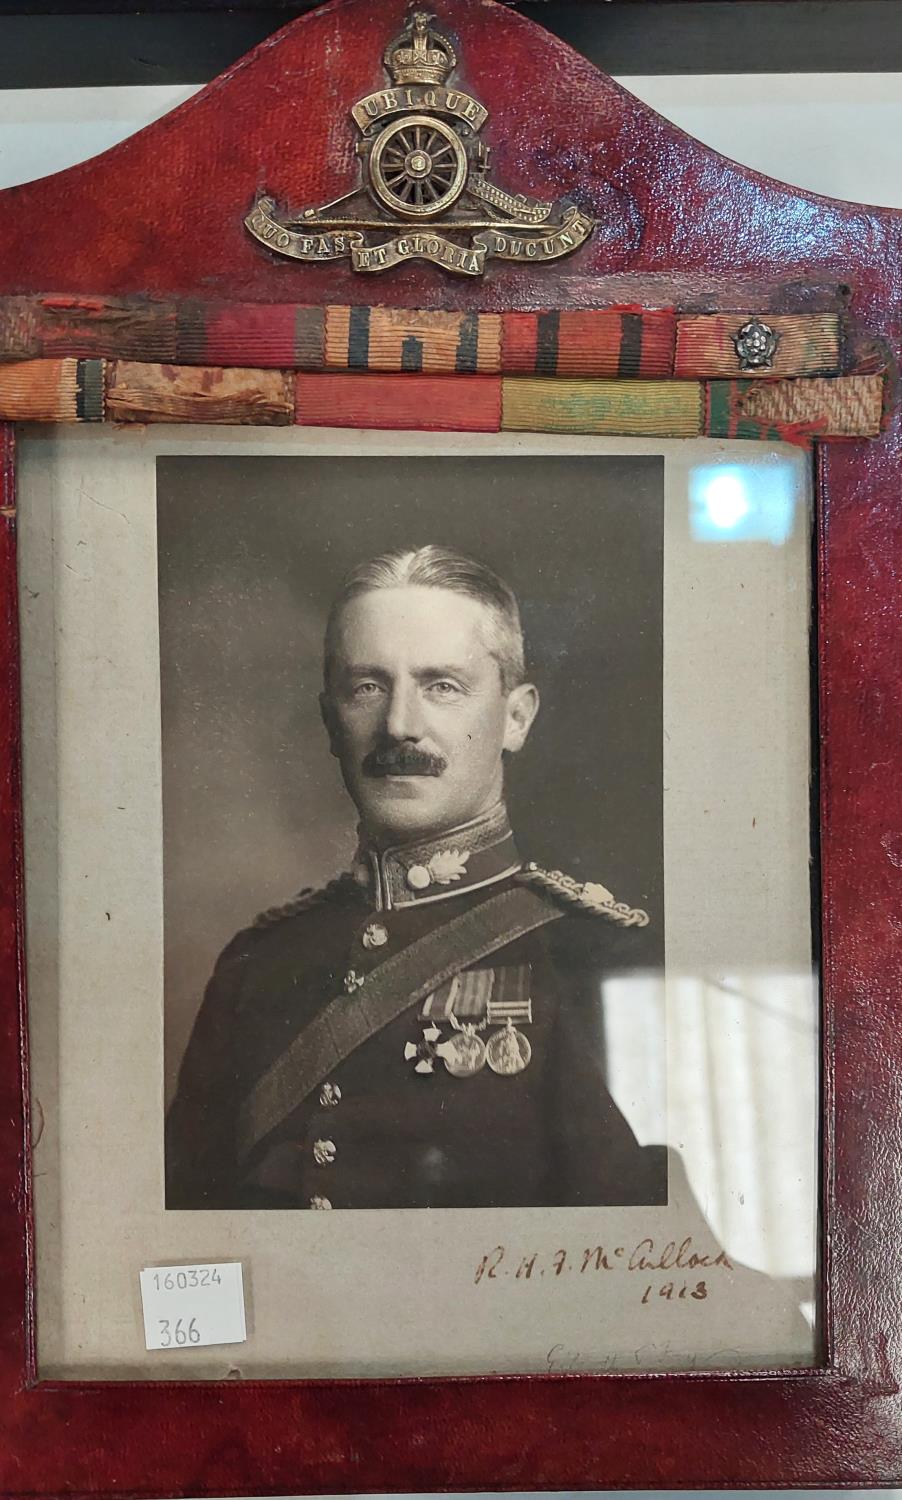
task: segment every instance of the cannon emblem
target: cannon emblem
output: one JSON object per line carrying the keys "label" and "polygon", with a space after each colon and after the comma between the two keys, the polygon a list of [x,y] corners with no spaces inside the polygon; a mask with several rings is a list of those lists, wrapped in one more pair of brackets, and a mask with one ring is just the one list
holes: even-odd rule
{"label": "cannon emblem", "polygon": [[356,188],[329,203],[295,212],[282,210],[268,193],[259,197],[244,222],[251,235],[274,253],[300,261],[319,262],[349,257],[356,272],[381,271],[413,259],[427,260],[458,274],[481,276],[491,258],[540,263],[567,255],[584,243],[596,222],[573,204],[540,200],[504,190],[489,177],[490,147],[479,137],[489,112],[476,98],[447,84],[458,63],[451,41],[432,25],[429,13],[415,11],[402,34],[387,46],[382,60],[391,85],[358,100],[349,111],[361,134],[357,144],[362,179]]}

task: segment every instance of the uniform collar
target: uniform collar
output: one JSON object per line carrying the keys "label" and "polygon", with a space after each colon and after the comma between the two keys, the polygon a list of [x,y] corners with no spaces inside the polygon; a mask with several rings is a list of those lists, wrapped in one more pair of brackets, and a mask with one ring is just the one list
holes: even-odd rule
{"label": "uniform collar", "polygon": [[354,866],[355,878],[369,889],[374,907],[379,911],[447,899],[464,892],[496,883],[520,869],[521,864],[504,804],[499,802],[492,810],[469,822],[449,829],[428,840],[378,850],[362,842]]}

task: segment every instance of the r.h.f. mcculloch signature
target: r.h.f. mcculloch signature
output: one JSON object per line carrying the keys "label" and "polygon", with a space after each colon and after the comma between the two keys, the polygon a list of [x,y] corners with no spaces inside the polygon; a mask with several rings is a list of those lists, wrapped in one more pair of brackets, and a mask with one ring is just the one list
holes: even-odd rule
{"label": "r.h.f. mcculloch signature", "polygon": [[[650,1237],[644,1237],[633,1246],[619,1245],[606,1247],[600,1244],[581,1248],[562,1247],[552,1252],[512,1252],[505,1245],[497,1245],[480,1259],[474,1274],[474,1284],[505,1281],[530,1282],[576,1277],[594,1277],[596,1273],[675,1273],[717,1269],[732,1271],[733,1267],[725,1251],[705,1252],[695,1249],[691,1234],[680,1241],[672,1240],[661,1246]],[[707,1281],[686,1280],[672,1274],[669,1280],[645,1283],[639,1301],[646,1306],[655,1297],[673,1300],[702,1302],[708,1298]]]}

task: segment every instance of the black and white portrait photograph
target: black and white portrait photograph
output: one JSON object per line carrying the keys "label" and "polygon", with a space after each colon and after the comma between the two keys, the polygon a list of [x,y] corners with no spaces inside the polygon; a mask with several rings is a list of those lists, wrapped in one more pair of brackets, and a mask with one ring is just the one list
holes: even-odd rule
{"label": "black and white portrait photograph", "polygon": [[258,1378],[747,1367],[815,1358],[818,1020],[810,880],[810,472],[786,445],[437,434],[220,431],[70,434],[26,447],[20,534],[24,651],[32,664],[23,701],[29,941],[43,1369],[114,1377],[228,1377],[227,1350],[136,1350],[134,1267],[241,1262],[248,1310],[242,1373]]}
{"label": "black and white portrait photograph", "polygon": [[662,1144],[637,1140],[628,1099],[613,1096],[605,1040],[617,1021],[616,979],[663,966],[662,719],[663,462],[656,457],[569,458],[167,458],[157,468],[162,709],[167,1080],[166,1198],[168,1208],[392,1209],[666,1204],[667,1160]]}

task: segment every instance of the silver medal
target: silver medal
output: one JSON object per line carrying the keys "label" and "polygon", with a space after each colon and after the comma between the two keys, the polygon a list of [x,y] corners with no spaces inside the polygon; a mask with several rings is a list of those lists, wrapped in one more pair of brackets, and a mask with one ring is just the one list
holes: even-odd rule
{"label": "silver medal", "polygon": [[499,1075],[510,1076],[522,1071],[529,1065],[531,1058],[531,1046],[526,1036],[514,1027],[509,1018],[504,1029],[493,1034],[485,1048],[485,1060],[492,1071]]}
{"label": "silver medal", "polygon": [[449,1073],[455,1077],[464,1077],[471,1076],[483,1068],[486,1061],[486,1048],[480,1038],[476,1035],[472,1026],[464,1026],[451,1037],[438,1045],[436,1049],[437,1055],[442,1058]]}

